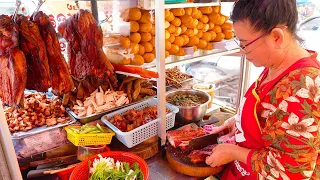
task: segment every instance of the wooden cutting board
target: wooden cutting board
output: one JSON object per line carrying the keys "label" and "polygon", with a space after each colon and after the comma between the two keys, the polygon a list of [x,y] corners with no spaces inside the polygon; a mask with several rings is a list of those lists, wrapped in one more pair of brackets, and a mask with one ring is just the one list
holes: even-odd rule
{"label": "wooden cutting board", "polygon": [[158,136],[151,138],[144,142],[140,144],[135,146],[132,148],[128,148],[115,138],[113,138],[111,144],[107,146],[113,151],[124,151],[133,153],[139,156],[144,159],[148,159],[152,157],[158,153],[159,151]]}
{"label": "wooden cutting board", "polygon": [[223,167],[224,166],[214,167],[214,168],[209,166],[204,163],[195,164],[191,162],[187,156],[188,155],[183,154],[183,153],[179,148],[175,148],[170,145],[167,146],[166,155],[167,159],[171,168],[175,170],[176,172],[190,176],[197,177],[207,177],[211,175],[214,175],[222,171]]}

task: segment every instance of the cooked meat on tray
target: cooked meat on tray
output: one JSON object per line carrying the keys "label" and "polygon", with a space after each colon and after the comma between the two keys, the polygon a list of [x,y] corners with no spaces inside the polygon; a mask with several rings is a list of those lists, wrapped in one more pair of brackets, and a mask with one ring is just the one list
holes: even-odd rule
{"label": "cooked meat on tray", "polygon": [[55,125],[59,123],[65,123],[70,119],[66,113],[61,101],[57,98],[50,98],[52,99],[47,98],[45,94],[36,93],[36,94],[25,95],[24,108],[25,109],[21,109],[12,107],[5,108],[5,113],[10,132],[28,131],[36,127],[39,127],[44,125],[51,126]]}
{"label": "cooked meat on tray", "polygon": [[[116,115],[108,121],[111,123],[115,126],[120,130],[124,132],[128,132],[136,128],[149,122],[158,118],[157,110],[157,106],[149,106],[151,107],[147,107],[141,110],[130,110],[126,112],[122,115]],[[167,109],[167,113],[171,112],[169,111],[171,110]]]}
{"label": "cooked meat on tray", "polygon": [[72,110],[80,117],[88,116],[104,111],[115,108],[116,107],[124,105],[129,103],[129,99],[127,98],[127,94],[126,94],[121,91],[112,91],[110,90],[104,91],[100,86],[99,89],[95,90],[90,96],[85,99],[85,101],[77,100],[76,101],[77,104],[72,107]]}
{"label": "cooked meat on tray", "polygon": [[166,80],[167,86],[173,85],[174,86],[178,88],[182,86],[180,83],[188,79],[192,78],[192,76],[185,73],[182,73],[177,67],[173,67],[175,68],[166,69]]}

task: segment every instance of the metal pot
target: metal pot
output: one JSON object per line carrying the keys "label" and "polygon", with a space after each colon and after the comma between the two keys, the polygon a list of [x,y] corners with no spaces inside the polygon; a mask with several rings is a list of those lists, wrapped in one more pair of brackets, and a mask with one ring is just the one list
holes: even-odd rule
{"label": "metal pot", "polygon": [[182,94],[197,95],[206,100],[206,102],[200,105],[196,106],[175,106],[179,108],[179,112],[176,115],[176,119],[181,125],[188,124],[194,122],[199,122],[203,117],[206,113],[208,106],[208,105],[211,100],[211,98],[209,94],[205,92],[197,90],[189,89],[187,90],[179,90],[171,91],[166,94],[166,99],[171,99],[169,98],[175,96],[173,95]]}

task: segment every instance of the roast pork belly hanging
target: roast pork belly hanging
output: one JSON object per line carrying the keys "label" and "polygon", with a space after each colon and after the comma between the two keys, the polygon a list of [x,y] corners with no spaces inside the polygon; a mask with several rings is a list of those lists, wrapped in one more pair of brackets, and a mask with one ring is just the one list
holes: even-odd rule
{"label": "roast pork belly hanging", "polygon": [[50,76],[52,84],[52,88],[54,92],[59,94],[63,93],[67,93],[74,88],[74,84],[71,76],[66,62],[61,52],[59,41],[55,30],[53,26],[50,22],[49,17],[41,11],[40,11],[32,15],[31,20],[36,23],[39,28],[41,36],[43,39],[46,47],[47,53],[50,72]]}
{"label": "roast pork belly hanging", "polygon": [[78,13],[69,18],[61,24],[59,25],[58,29],[60,33],[69,43],[67,51],[68,51],[68,63],[71,71],[71,75],[79,79],[83,79],[89,76],[95,77],[99,79],[105,79],[106,81],[110,81],[114,88],[117,86],[117,78],[115,77],[114,70],[112,65],[107,59],[102,49],[103,41],[103,37],[102,32],[92,14],[87,10],[83,10],[81,9]]}
{"label": "roast pork belly hanging", "polygon": [[18,25],[12,21],[10,17],[5,15],[1,15],[0,18],[0,70],[0,98],[4,104],[11,105],[16,105],[20,104],[24,94],[24,90],[26,86],[27,76],[27,72],[26,59],[24,53],[17,47],[18,43]]}
{"label": "roast pork belly hanging", "polygon": [[47,55],[47,52],[45,44],[40,34],[38,26],[34,23],[30,21],[26,17],[22,15],[18,15],[17,19],[17,23],[19,26],[19,30],[20,34],[19,43],[21,49],[24,53],[26,57],[27,63],[27,83],[26,88],[36,90],[42,92],[46,92],[51,86],[50,73]]}

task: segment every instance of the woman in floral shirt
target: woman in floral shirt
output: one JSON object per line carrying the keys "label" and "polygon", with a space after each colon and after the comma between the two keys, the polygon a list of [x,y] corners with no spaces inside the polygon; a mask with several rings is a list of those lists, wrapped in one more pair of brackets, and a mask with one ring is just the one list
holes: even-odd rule
{"label": "woman in floral shirt", "polygon": [[248,60],[258,67],[266,67],[257,81],[249,89],[245,95],[235,118],[217,129],[216,133],[224,129],[232,126],[236,127],[235,137],[237,144],[220,144],[213,150],[212,155],[207,158],[206,163],[213,167],[228,164],[221,178],[226,180],[243,179],[270,179],[298,180],[307,179],[320,179],[320,159],[319,155],[320,141],[319,123],[320,113],[320,66],[317,60],[315,52],[307,51],[298,45],[295,33],[298,15],[295,0],[239,0],[235,4],[231,18],[234,23],[234,28],[239,41],[239,45]]}

